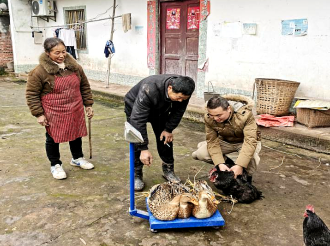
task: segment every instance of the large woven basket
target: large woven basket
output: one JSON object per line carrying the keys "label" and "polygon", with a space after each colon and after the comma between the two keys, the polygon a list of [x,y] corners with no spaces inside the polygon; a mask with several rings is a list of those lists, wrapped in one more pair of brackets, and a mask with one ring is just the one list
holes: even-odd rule
{"label": "large woven basket", "polygon": [[296,91],[300,83],[292,81],[275,79],[259,78],[255,78],[255,84],[257,91],[257,109],[256,107],[257,114],[268,114],[278,116],[288,115],[290,107]]}
{"label": "large woven basket", "polygon": [[306,125],[306,126],[311,128],[314,127],[325,127],[330,126],[330,110],[319,110],[304,108],[297,108],[297,121],[302,124]]}

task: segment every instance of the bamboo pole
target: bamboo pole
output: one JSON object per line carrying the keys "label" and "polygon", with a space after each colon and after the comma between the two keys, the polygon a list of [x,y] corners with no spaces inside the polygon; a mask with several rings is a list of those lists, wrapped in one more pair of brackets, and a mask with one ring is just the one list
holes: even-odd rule
{"label": "bamboo pole", "polygon": [[[112,41],[113,40],[114,26],[115,11],[116,7],[116,0],[113,0],[113,11],[111,19],[112,21],[110,36],[110,40]],[[107,78],[106,88],[109,88],[110,75],[111,61],[111,55],[110,53],[108,60]]]}

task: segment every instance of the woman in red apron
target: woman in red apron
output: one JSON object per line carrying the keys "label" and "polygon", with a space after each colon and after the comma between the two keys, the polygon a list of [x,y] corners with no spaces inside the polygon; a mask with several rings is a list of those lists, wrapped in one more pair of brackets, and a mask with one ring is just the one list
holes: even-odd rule
{"label": "woman in red apron", "polygon": [[27,84],[26,93],[27,103],[33,116],[37,117],[38,123],[46,128],[46,153],[51,165],[51,173],[55,179],[66,179],[66,174],[62,167],[62,163],[60,159],[59,143],[69,142],[72,158],[70,164],[85,169],[91,169],[95,166],[83,158],[82,147],[82,137],[87,135],[85,119],[84,106],[88,118],[93,118],[93,100],[89,82],[81,67],[72,56],[66,53],[66,48],[64,43],[61,39],[55,38],[47,38],[44,43],[45,52],[39,57],[39,65],[29,73]]}

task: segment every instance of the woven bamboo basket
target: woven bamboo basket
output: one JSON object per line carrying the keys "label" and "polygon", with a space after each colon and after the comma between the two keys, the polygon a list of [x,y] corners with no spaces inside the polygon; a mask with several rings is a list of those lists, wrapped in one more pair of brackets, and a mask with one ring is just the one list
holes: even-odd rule
{"label": "woven bamboo basket", "polygon": [[255,86],[257,90],[257,109],[256,107],[257,114],[268,114],[278,116],[288,115],[290,107],[296,91],[300,83],[292,81],[275,79],[261,78],[255,78]]}
{"label": "woven bamboo basket", "polygon": [[297,108],[297,122],[298,122],[311,128],[314,127],[325,127],[330,126],[330,110],[319,110],[304,108]]}

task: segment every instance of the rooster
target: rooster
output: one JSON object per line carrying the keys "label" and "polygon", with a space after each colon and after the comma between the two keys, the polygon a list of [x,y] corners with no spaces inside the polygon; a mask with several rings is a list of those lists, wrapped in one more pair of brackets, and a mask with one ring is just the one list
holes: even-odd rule
{"label": "rooster", "polygon": [[304,242],[306,246],[329,246],[330,244],[330,231],[326,225],[320,218],[319,216],[315,214],[313,205],[307,205],[306,208],[304,215],[305,218],[303,222],[303,232]]}
{"label": "rooster", "polygon": [[[211,170],[209,174],[210,181],[213,182],[215,187],[223,191],[224,195],[231,195],[241,203],[250,203],[254,201],[263,197],[262,192],[258,190],[255,186],[247,182],[247,174],[246,170],[243,170],[243,174],[238,176],[235,180],[234,171],[220,171],[219,166],[217,166]],[[225,163],[230,169],[235,163],[231,159],[227,157]]]}

